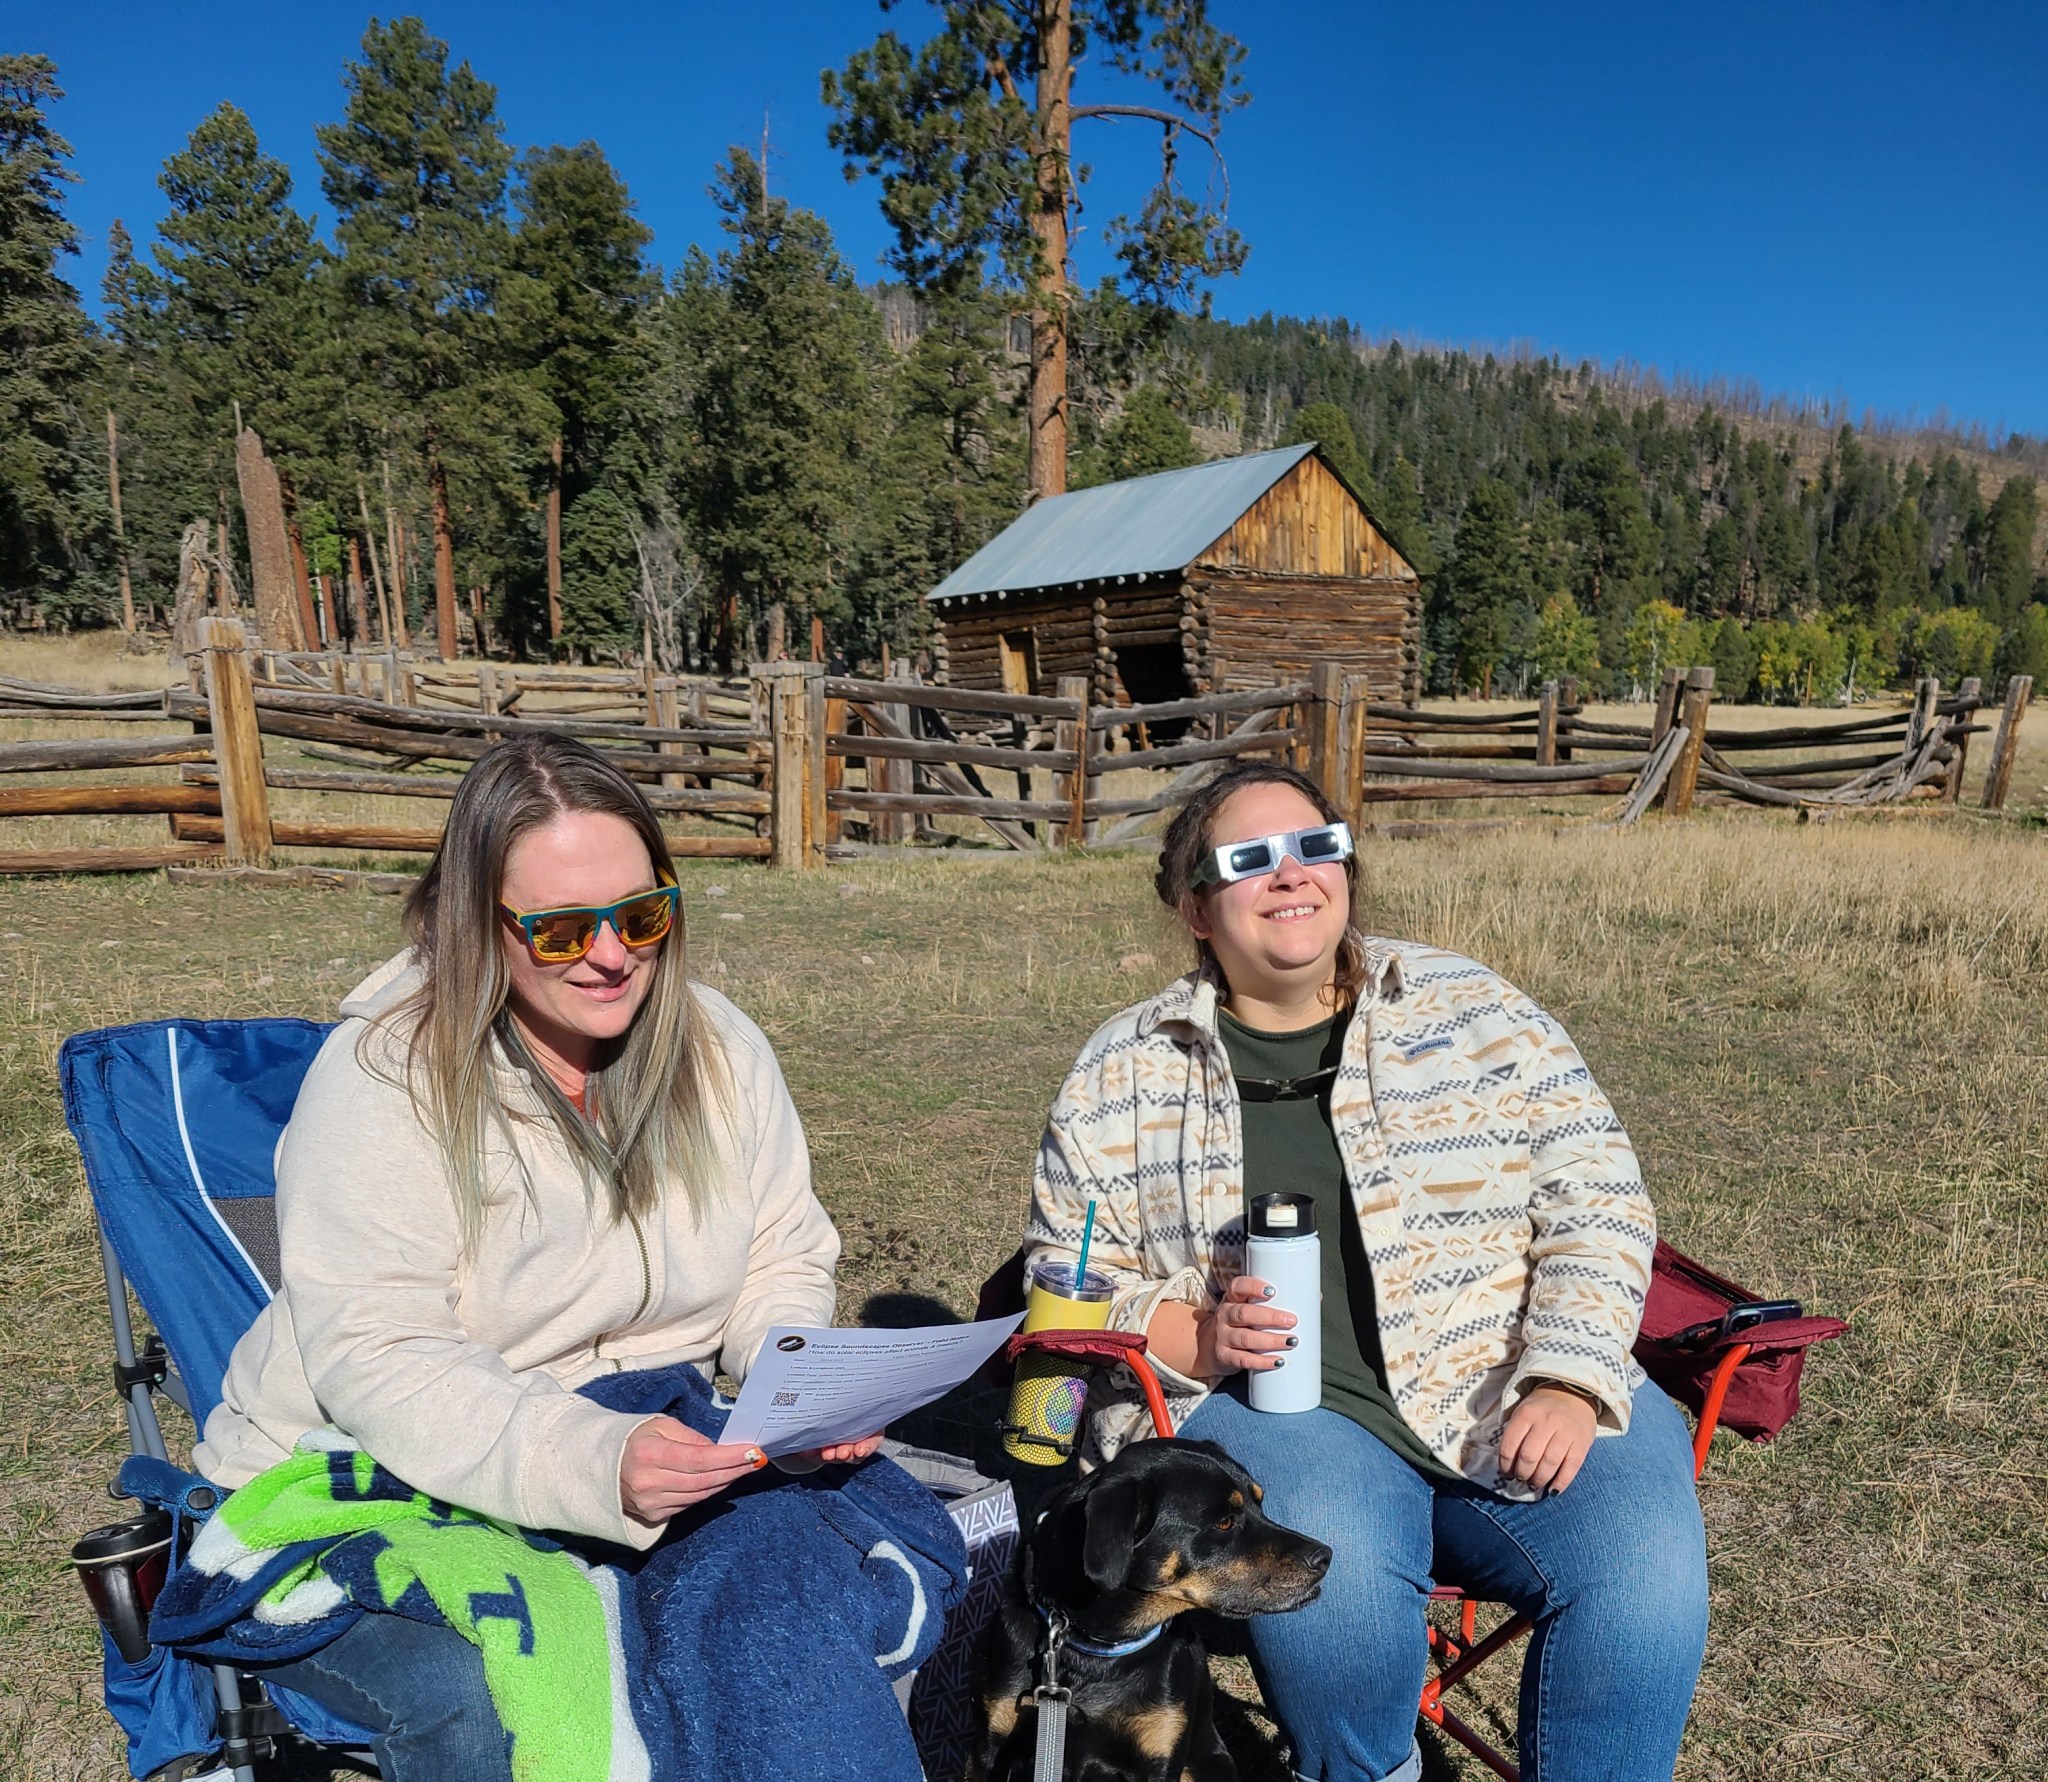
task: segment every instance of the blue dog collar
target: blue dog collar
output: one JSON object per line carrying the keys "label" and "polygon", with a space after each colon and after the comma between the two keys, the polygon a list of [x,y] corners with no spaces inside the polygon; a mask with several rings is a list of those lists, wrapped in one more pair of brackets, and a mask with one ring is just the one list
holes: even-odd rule
{"label": "blue dog collar", "polygon": [[[1148,1647],[1156,1641],[1164,1631],[1165,1623],[1161,1622],[1131,1640],[1111,1644],[1099,1643],[1085,1639],[1069,1631],[1064,1634],[1063,1644],[1069,1649],[1098,1659],[1112,1659],[1131,1655]],[[1042,1608],[1038,1611],[1050,1626],[1050,1619]]]}

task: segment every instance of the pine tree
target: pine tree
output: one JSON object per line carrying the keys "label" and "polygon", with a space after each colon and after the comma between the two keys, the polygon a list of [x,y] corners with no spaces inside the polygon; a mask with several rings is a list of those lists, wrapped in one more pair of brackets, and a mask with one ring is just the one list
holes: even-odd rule
{"label": "pine tree", "polygon": [[2007,480],[1988,509],[1981,531],[1981,567],[1971,603],[2001,629],[2016,622],[2027,602],[2034,575],[2033,537],[2038,509],[2038,492],[2031,477],[2015,476]]}
{"label": "pine tree", "polygon": [[[661,286],[642,260],[652,234],[635,216],[627,189],[595,143],[534,149],[522,159],[514,199],[518,222],[501,308],[530,382],[546,403],[552,429],[547,471],[550,529],[558,525],[562,504],[572,503],[602,481],[637,498],[651,476],[637,420],[645,404],[648,361],[642,323]],[[546,541],[551,556],[561,548],[558,537]],[[557,583],[561,573],[558,557],[550,568]]]}
{"label": "pine tree", "polygon": [[1100,440],[1087,443],[1074,459],[1072,481],[1075,488],[1192,466],[1204,460],[1187,423],[1175,409],[1166,391],[1157,384],[1145,384],[1131,394],[1122,411],[1103,431]]}
{"label": "pine tree", "polygon": [[1530,583],[1520,518],[1513,492],[1498,478],[1480,482],[1457,529],[1455,551],[1443,575],[1445,606],[1456,621],[1455,672],[1462,687],[1490,688],[1492,674],[1504,655],[1517,609],[1529,605]]}
{"label": "pine tree", "polygon": [[123,426],[133,446],[125,491],[133,550],[164,594],[174,570],[178,537],[191,518],[213,515],[235,483],[236,417],[259,432],[272,452],[306,466],[324,438],[331,388],[317,369],[324,348],[314,279],[321,259],[309,220],[291,206],[291,180],[285,164],[264,153],[246,115],[225,103],[201,122],[158,178],[170,206],[146,264],[130,258],[125,234],[114,244],[105,291],[108,329],[122,346]]}
{"label": "pine tree", "polygon": [[75,290],[57,271],[60,256],[76,252],[76,233],[62,212],[63,186],[77,177],[65,164],[71,147],[48,123],[46,107],[63,96],[52,61],[40,55],[0,55],[0,597],[59,623],[106,618],[112,610],[112,582],[107,573],[111,516],[105,495],[104,461],[92,462],[102,437],[84,410],[97,364],[96,344]]}
{"label": "pine tree", "polygon": [[234,408],[273,445],[293,449],[303,417],[298,387],[312,344],[308,285],[320,258],[309,220],[291,206],[291,176],[283,163],[263,152],[248,117],[225,102],[195,128],[185,148],[168,159],[158,180],[170,204],[148,264],[137,264],[133,278],[135,298],[149,314],[149,338],[175,395],[196,417],[194,446],[208,454],[209,468],[230,475],[234,446]]}
{"label": "pine tree", "polygon": [[1337,403],[1322,399],[1296,411],[1280,444],[1314,441],[1320,446],[1323,457],[1369,508],[1377,508],[1371,476],[1349,417]]}
{"label": "pine tree", "polygon": [[562,642],[587,652],[620,648],[634,642],[633,601],[638,581],[634,515],[625,501],[609,489],[593,488],[580,496],[565,509],[563,528]]}
{"label": "pine tree", "polygon": [[324,191],[335,212],[342,301],[359,415],[372,433],[416,445],[424,467],[432,525],[438,642],[443,655],[455,654],[457,631],[454,507],[450,495],[450,460],[467,457],[478,487],[491,496],[508,492],[520,460],[531,462],[541,450],[533,392],[513,374],[505,332],[494,309],[511,252],[504,193],[511,156],[495,111],[495,89],[463,63],[449,69],[447,44],[429,35],[416,17],[373,23],[363,37],[361,58],[344,70],[345,120],[316,129]]}
{"label": "pine tree", "polygon": [[[1238,269],[1246,251],[1214,202],[1189,196],[1176,182],[1182,137],[1194,137],[1213,154],[1223,117],[1248,97],[1241,91],[1242,45],[1210,24],[1206,0],[936,0],[941,28],[915,52],[892,30],[823,79],[824,101],[839,114],[829,133],[853,178],[862,170],[881,178],[883,212],[897,236],[893,267],[922,292],[972,287],[991,274],[1022,294],[1031,311],[1033,336],[1028,399],[1032,498],[1064,491],[1068,448],[1069,221],[1087,171],[1072,155],[1072,125],[1090,119],[1144,120],[1162,127],[1162,171],[1136,218],[1117,216],[1105,231],[1132,294],[1154,309],[1191,300],[1203,281]],[[1090,60],[1157,85],[1167,106],[1072,102],[1074,70]]]}
{"label": "pine tree", "polygon": [[870,501],[863,503],[848,652],[877,657],[884,642],[904,652],[924,643],[930,619],[924,595],[1014,518],[1023,500],[1024,436],[1016,409],[997,386],[993,369],[1001,363],[1000,310],[989,294],[978,292],[944,293],[925,306],[916,339],[889,376],[887,429]]}
{"label": "pine tree", "polygon": [[870,400],[883,361],[878,317],[838,254],[823,220],[767,193],[757,160],[735,147],[712,186],[729,242],[714,260],[693,252],[667,316],[676,337],[672,360],[694,441],[681,467],[680,501],[719,601],[709,652],[727,667],[735,662],[753,625],[779,602],[795,623],[814,613],[836,626],[850,617],[849,580],[861,462],[871,442]]}

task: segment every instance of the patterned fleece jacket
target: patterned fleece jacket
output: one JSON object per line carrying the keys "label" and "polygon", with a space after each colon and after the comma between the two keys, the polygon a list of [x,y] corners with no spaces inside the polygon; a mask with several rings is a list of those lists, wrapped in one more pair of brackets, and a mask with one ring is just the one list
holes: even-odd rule
{"label": "patterned fleece jacket", "polygon": [[[1512,1497],[1531,1493],[1498,1472],[1502,1422],[1530,1387],[1547,1378],[1583,1387],[1598,1399],[1600,1434],[1624,1433],[1640,1371],[1630,1356],[1650,1276],[1656,1224],[1632,1147],[1618,1119],[1563,1029],[1528,997],[1474,960],[1416,943],[1368,941],[1368,980],[1348,1029],[1331,1098],[1332,1122],[1372,1278],[1388,1386],[1404,1418],[1435,1454],[1469,1479]],[[1035,1166],[1028,1260],[1075,1260],[1089,1198],[1099,1203],[1091,1256],[1116,1282],[1110,1328],[1141,1333],[1166,1299],[1206,1308],[1244,1267],[1242,1107],[1216,1021],[1220,984],[1209,967],[1110,1019],[1086,1044],[1053,1107]],[[1089,1457],[1104,1458],[1152,1430],[1133,1380],[1122,1370],[1094,1398]],[[1155,1362],[1179,1428],[1208,1387]]]}

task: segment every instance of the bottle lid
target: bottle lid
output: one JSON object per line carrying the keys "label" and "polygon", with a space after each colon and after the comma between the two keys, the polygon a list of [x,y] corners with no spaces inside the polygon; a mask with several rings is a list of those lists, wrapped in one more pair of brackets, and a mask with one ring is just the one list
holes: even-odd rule
{"label": "bottle lid", "polygon": [[169,1547],[174,1533],[172,1518],[162,1509],[149,1509],[139,1516],[90,1531],[72,1545],[72,1563],[86,1566],[103,1565],[116,1560],[134,1560]]}
{"label": "bottle lid", "polygon": [[1256,1238],[1290,1238],[1316,1235],[1315,1203],[1312,1196],[1300,1193],[1276,1192],[1255,1196],[1251,1201],[1247,1228],[1249,1236]]}

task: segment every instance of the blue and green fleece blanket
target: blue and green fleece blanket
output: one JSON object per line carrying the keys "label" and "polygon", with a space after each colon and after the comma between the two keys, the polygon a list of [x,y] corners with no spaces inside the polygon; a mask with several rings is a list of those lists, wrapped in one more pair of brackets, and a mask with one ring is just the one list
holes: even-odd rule
{"label": "blue and green fleece blanket", "polygon": [[[927,1489],[886,1459],[794,1478],[768,1473],[684,1514],[649,1553],[570,1546],[418,1494],[335,1431],[309,1435],[292,1457],[228,1496],[197,1535],[152,1612],[151,1637],[194,1657],[250,1664],[290,1662],[336,1638],[365,1613],[393,1613],[449,1625],[477,1644],[519,1782],[653,1782],[787,1770],[864,1782],[918,1782],[922,1772],[893,1685],[930,1655],[967,1580],[964,1546],[952,1519]],[[674,1415],[715,1440],[727,1415],[695,1368],[678,1367],[610,1377],[584,1390],[616,1410]]]}

